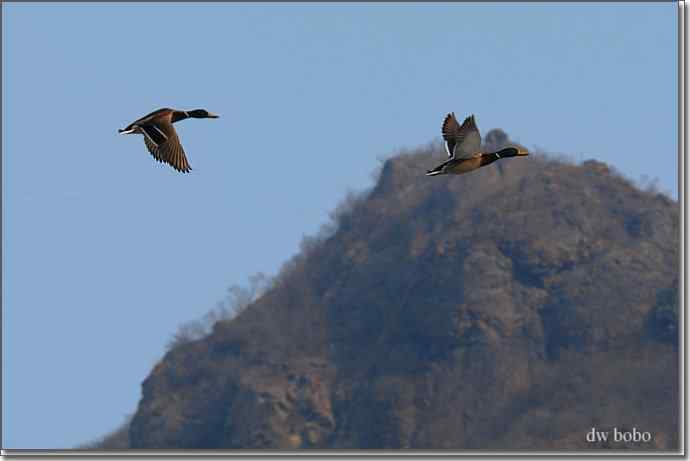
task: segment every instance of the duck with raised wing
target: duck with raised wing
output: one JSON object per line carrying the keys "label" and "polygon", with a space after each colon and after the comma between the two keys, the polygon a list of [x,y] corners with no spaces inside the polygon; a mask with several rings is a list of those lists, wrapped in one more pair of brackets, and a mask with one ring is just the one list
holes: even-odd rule
{"label": "duck with raised wing", "polygon": [[169,163],[175,170],[185,173],[192,171],[186,156],[172,123],[189,118],[218,118],[219,116],[211,113],[204,109],[199,109],[188,111],[184,111],[167,108],[161,108],[133,122],[125,128],[118,130],[120,134],[142,134],[147,148],[153,157],[160,162]]}
{"label": "duck with raised wing", "polygon": [[495,152],[487,153],[481,151],[481,137],[475,122],[474,115],[469,115],[460,126],[454,113],[449,113],[444,120],[442,127],[442,134],[445,142],[445,146],[449,159],[432,170],[427,171],[426,175],[431,176],[443,174],[463,174],[480,168],[503,158],[529,155],[528,151],[521,147],[509,146]]}

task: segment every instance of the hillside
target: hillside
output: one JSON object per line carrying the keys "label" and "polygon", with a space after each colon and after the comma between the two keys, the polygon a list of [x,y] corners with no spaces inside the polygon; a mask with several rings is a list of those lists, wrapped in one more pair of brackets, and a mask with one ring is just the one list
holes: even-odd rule
{"label": "hillside", "polygon": [[[128,429],[131,448],[436,448],[457,449],[674,448],[678,446],[678,356],[677,343],[679,205],[662,194],[641,190],[604,164],[591,160],[578,165],[537,155],[501,161],[469,175],[426,178],[423,173],[446,156],[438,144],[387,159],[372,191],[348,203],[338,216],[337,229],[309,245],[284,268],[271,289],[233,320],[218,322],[209,336],[170,349],[143,382],[142,399]],[[654,438],[649,443],[586,442],[585,435],[591,428],[648,431]],[[499,130],[486,136],[496,146],[507,141]]]}

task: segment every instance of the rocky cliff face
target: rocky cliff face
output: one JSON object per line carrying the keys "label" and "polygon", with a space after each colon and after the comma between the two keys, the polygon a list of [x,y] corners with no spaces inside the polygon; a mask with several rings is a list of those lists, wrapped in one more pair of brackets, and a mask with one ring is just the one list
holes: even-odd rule
{"label": "rocky cliff face", "polygon": [[[438,146],[387,160],[375,188],[340,216],[338,230],[290,262],[273,287],[236,319],[218,323],[210,336],[172,349],[143,382],[143,396],[129,429],[131,448],[442,448],[451,449],[678,448],[678,383],[677,320],[679,249],[678,204],[658,193],[640,191],[600,162],[590,161],[578,166],[537,156],[503,160],[474,173],[456,177],[424,177],[424,172],[444,156]],[[638,429],[652,434],[651,442],[587,442],[586,434],[594,427],[602,431]]]}

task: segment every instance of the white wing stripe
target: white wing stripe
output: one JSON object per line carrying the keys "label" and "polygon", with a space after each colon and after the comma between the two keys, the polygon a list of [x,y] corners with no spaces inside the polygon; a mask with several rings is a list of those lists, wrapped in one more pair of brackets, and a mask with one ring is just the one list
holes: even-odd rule
{"label": "white wing stripe", "polygon": [[166,141],[168,140],[168,136],[159,128],[155,125],[152,125],[163,137]]}
{"label": "white wing stripe", "polygon": [[154,146],[158,147],[158,145],[151,137],[144,128],[141,128],[141,131],[144,135]]}

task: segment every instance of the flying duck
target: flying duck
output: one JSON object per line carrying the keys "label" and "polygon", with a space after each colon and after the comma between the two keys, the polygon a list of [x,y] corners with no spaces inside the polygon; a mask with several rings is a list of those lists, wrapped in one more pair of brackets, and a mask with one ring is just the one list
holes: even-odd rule
{"label": "flying duck", "polygon": [[175,170],[185,173],[190,172],[191,168],[186,158],[185,153],[172,123],[189,118],[218,118],[219,116],[211,113],[204,109],[199,109],[188,111],[184,111],[167,108],[161,108],[133,122],[125,128],[117,130],[121,134],[143,134],[146,147],[153,157],[160,162],[169,163]]}
{"label": "flying duck", "polygon": [[449,159],[432,170],[427,171],[426,176],[432,176],[442,174],[463,174],[487,165],[497,160],[508,157],[525,156],[529,155],[528,151],[522,148],[512,146],[490,153],[481,152],[481,137],[473,115],[466,118],[461,126],[458,122],[454,113],[449,113],[444,120],[442,127],[442,134],[445,142],[445,146]]}

